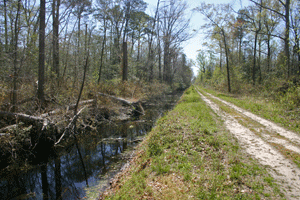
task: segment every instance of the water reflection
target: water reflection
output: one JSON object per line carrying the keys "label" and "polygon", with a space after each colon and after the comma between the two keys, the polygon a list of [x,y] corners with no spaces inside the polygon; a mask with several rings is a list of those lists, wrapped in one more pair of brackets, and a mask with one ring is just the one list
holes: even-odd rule
{"label": "water reflection", "polygon": [[[17,169],[8,173],[1,172],[0,189],[0,199],[45,199],[49,200],[56,199],[82,199],[85,195],[85,188],[87,185],[92,187],[98,184],[105,176],[108,181],[111,175],[112,163],[120,162],[125,162],[120,159],[120,153],[135,146],[138,139],[144,137],[147,132],[151,130],[153,123],[164,111],[170,109],[179,97],[178,95],[163,99],[168,103],[162,103],[165,101],[160,100],[160,106],[154,105],[145,106],[146,115],[140,117],[134,121],[127,121],[127,122],[99,124],[96,131],[86,131],[78,135],[68,147],[59,147],[51,152],[50,157],[45,156],[42,163],[29,167],[29,170]],[[45,155],[50,153],[45,149]],[[105,187],[99,189],[104,189]]]}

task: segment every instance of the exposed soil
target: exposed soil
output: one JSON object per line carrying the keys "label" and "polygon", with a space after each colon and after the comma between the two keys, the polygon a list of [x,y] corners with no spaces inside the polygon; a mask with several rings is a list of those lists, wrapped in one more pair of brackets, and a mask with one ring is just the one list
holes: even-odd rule
{"label": "exposed soil", "polygon": [[[226,127],[238,140],[240,144],[247,153],[259,161],[263,165],[267,166],[270,173],[281,187],[282,190],[285,194],[287,199],[300,199],[300,169],[293,163],[294,162],[283,155],[275,148],[270,144],[273,143],[280,144],[285,148],[299,154],[300,150],[299,146],[300,144],[300,137],[295,133],[288,131],[272,122],[255,115],[221,99],[220,99],[208,93],[209,97],[217,100],[228,106],[236,111],[244,117],[246,117],[261,124],[263,126],[259,128],[259,134],[256,134],[251,127],[241,125],[238,121],[238,117],[221,110],[219,106],[206,97],[198,91],[199,94],[204,101],[211,107],[214,112],[222,118]],[[279,134],[280,138],[274,136]]]}

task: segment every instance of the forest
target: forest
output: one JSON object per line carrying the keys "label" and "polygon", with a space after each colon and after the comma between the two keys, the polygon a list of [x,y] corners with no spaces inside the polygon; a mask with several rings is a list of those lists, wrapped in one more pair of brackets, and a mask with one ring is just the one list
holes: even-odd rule
{"label": "forest", "polygon": [[[30,0],[3,0],[1,4],[1,38],[0,49],[1,75],[1,92],[0,99],[2,111],[35,113],[44,109],[52,103],[68,104],[71,100],[74,104],[81,94],[93,93],[92,88],[108,87],[117,88],[121,85],[128,84],[140,85],[154,83],[160,83],[185,88],[190,84],[192,76],[191,65],[182,50],[181,44],[189,38],[188,28],[189,20],[185,15],[187,8],[186,2],[178,1],[158,1],[156,9],[151,16],[145,12],[148,5],[142,0],[114,1],[99,0],[95,1],[87,0],[78,0],[67,1],[55,0],[50,2]],[[83,89],[84,84],[89,88]]]}
{"label": "forest", "polygon": [[[1,4],[1,40],[0,44],[1,80],[0,102],[2,111],[35,113],[40,112],[51,104],[66,104],[79,102],[82,94],[86,100],[96,89],[106,93],[111,89],[129,88],[125,84],[142,85],[164,84],[184,88],[190,85],[193,75],[191,66],[199,67],[198,74],[195,80],[229,92],[238,93],[242,91],[265,90],[273,91],[277,89],[285,93],[290,89],[294,93],[299,93],[296,87],[299,83],[300,65],[299,31],[300,21],[299,17],[300,7],[298,0],[249,0],[242,8],[242,1],[234,4],[208,4],[204,2],[192,9],[187,2],[176,0],[162,1],[158,0],[156,7],[150,15],[146,13],[147,3],[142,0],[112,1],[99,0],[65,1],[55,0],[51,2],[25,0],[12,1],[4,0]],[[189,12],[201,13],[207,22],[198,31],[206,35],[203,46],[199,48],[196,60],[189,60],[183,50],[182,44],[194,36],[190,28]],[[128,95],[124,90],[122,95]]]}
{"label": "forest", "polygon": [[207,39],[204,43],[205,48],[199,50],[196,61],[196,65],[199,69],[199,74],[197,80],[213,87],[233,93],[250,92],[254,90],[261,92],[272,93],[277,89],[284,93],[290,89],[297,93],[292,96],[297,98],[294,103],[299,103],[299,87],[300,64],[299,31],[300,23],[300,5],[299,1],[288,0],[284,1],[280,0],[251,0],[244,2],[245,7],[241,7],[242,2],[235,4],[240,4],[240,6],[229,4],[210,4],[202,3],[193,10],[201,13],[206,20],[206,24],[201,27],[205,33]]}

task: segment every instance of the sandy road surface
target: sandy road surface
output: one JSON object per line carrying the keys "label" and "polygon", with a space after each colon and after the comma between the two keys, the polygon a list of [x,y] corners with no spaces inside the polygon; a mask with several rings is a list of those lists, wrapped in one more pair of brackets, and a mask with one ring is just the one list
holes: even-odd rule
{"label": "sandy road surface", "polygon": [[283,139],[274,138],[270,135],[262,132],[261,137],[251,131],[246,127],[240,124],[235,117],[221,110],[218,105],[213,102],[198,91],[199,94],[204,101],[211,107],[214,112],[222,118],[226,127],[238,140],[243,149],[249,154],[258,160],[262,165],[267,165],[270,173],[275,179],[279,185],[281,185],[283,191],[288,199],[300,199],[300,169],[290,160],[285,157],[265,140],[281,144],[286,148],[299,153],[300,151],[299,145],[300,143],[300,137],[294,133],[286,130],[271,122],[255,115],[236,106],[223,100],[209,94],[209,98],[214,98],[232,108],[243,115],[252,119],[253,120],[258,122],[263,125],[266,129],[281,135]]}

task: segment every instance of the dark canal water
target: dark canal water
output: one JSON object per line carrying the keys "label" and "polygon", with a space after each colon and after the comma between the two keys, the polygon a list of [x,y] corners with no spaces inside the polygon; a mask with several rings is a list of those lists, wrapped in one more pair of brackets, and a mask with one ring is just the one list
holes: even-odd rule
{"label": "dark canal water", "polygon": [[111,122],[99,124],[96,130],[84,132],[77,136],[77,142],[73,142],[66,147],[60,147],[54,155],[53,152],[49,158],[45,158],[45,162],[34,165],[16,169],[8,173],[1,173],[0,188],[0,199],[58,199],[57,197],[62,196],[62,199],[85,199],[85,196],[90,194],[95,191],[103,191],[108,185],[110,180],[128,160],[133,149],[137,144],[151,129],[158,118],[173,107],[180,97],[182,93],[178,93],[173,95],[166,95],[153,103],[144,106],[145,115],[139,117],[125,122]]}

